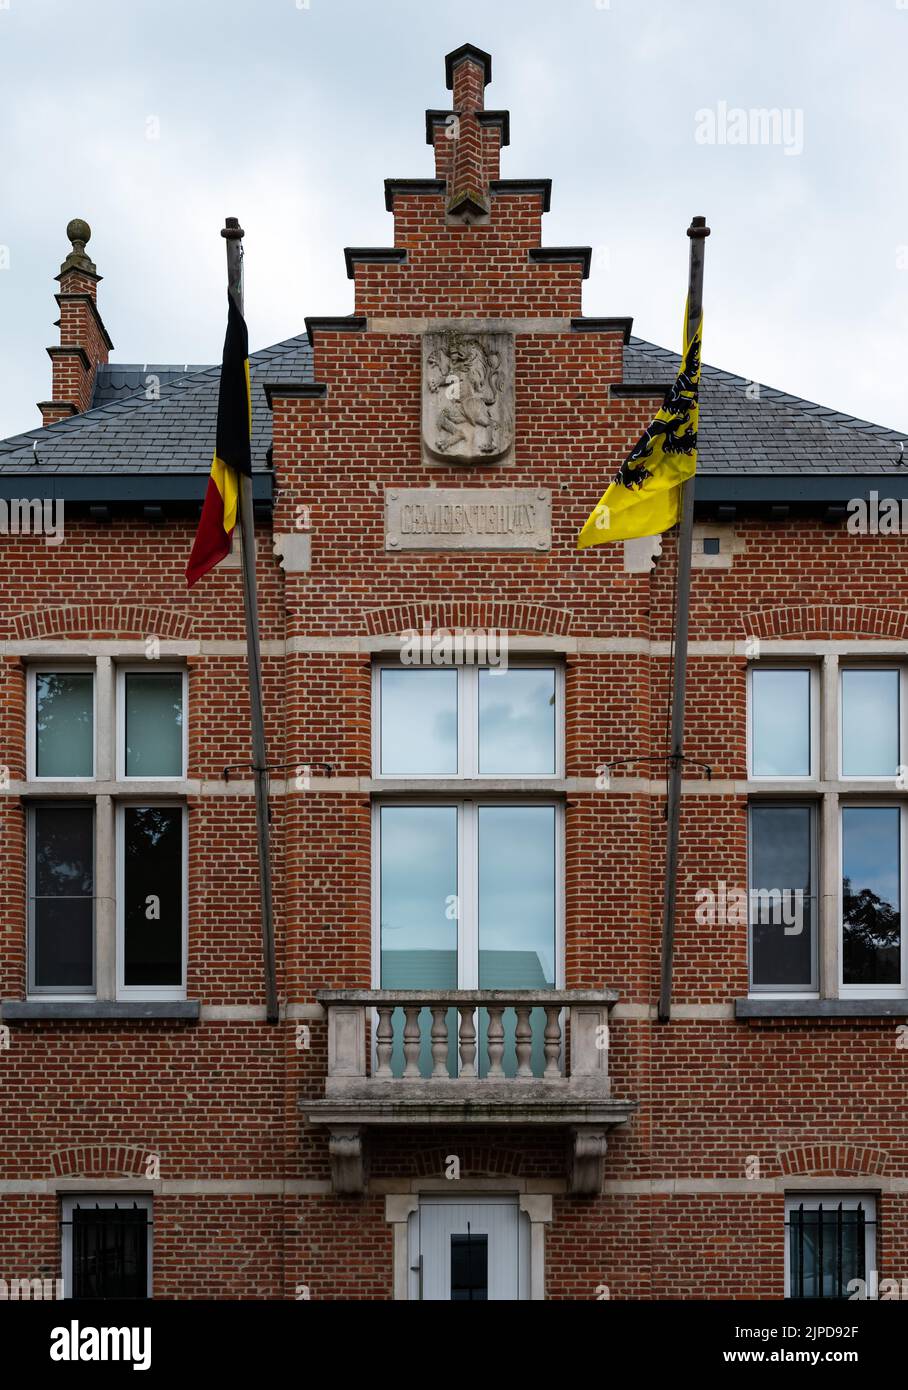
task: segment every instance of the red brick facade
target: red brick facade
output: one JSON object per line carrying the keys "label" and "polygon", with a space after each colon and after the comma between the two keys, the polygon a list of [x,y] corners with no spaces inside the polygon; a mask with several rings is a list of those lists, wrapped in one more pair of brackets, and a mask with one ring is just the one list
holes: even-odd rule
{"label": "red brick facade", "polygon": [[[881,1278],[908,1274],[908,1159],[903,1102],[908,1062],[894,1017],[736,1019],[733,1004],[748,995],[746,927],[702,928],[694,919],[697,888],[747,882],[746,638],[811,643],[885,641],[902,654],[906,637],[905,554],[900,537],[856,537],[813,516],[738,515],[733,566],[693,571],[687,753],[712,767],[712,783],[693,770],[685,781],[672,1022],[657,1025],[665,784],[647,761],[664,749],[674,540],[650,574],[627,570],[621,544],[576,552],[576,532],[652,413],[652,399],[609,396],[622,379],[623,324],[579,332],[583,260],[535,261],[528,253],[543,244],[544,188],[491,188],[488,219],[457,221],[446,210],[451,192],[497,180],[500,127],[466,113],[459,145],[435,124],[437,179],[458,180],[445,191],[393,187],[394,243],[404,262],[355,262],[354,311],[367,325],[313,326],[314,377],[328,389],[323,399],[274,393],[275,536],[295,532],[300,507],[310,509],[311,569],[284,573],[259,526],[259,584],[269,762],[290,765],[273,779],[273,851],[281,1024],[264,1022],[254,804],[247,772],[222,782],[222,768],[250,758],[240,570],[221,566],[187,594],[183,576],[194,519],[68,516],[65,545],[47,548],[41,537],[4,537],[6,584],[0,597],[0,744],[10,780],[0,796],[3,901],[0,998],[26,998],[25,681],[39,643],[95,643],[83,650],[134,656],[150,634],[189,669],[189,998],[202,1002],[199,1021],[48,1020],[13,1022],[0,1057],[0,1274],[33,1278],[60,1274],[60,1193],[111,1179],[154,1198],[154,1296],[161,1298],[391,1299],[394,1239],[384,1200],[414,1180],[442,1180],[448,1154],[461,1158],[461,1186],[553,1195],[552,1221],[545,1223],[545,1295],[550,1299],[782,1298],[784,1292],[784,1194],[810,1178],[814,1189],[861,1191],[877,1196],[877,1267]],[[364,1197],[332,1194],[327,1135],[302,1117],[325,1084],[326,1028],[315,990],[371,986],[371,656],[421,625],[499,629],[565,664],[565,987],[616,990],[609,1063],[614,1096],[640,1103],[634,1118],[610,1136],[601,1197],[575,1198],[566,1190],[566,1133],[541,1129],[387,1129],[368,1135],[369,1185]],[[509,320],[516,334],[516,461],[501,467],[426,466],[420,451],[421,320]],[[552,548],[542,553],[464,551],[388,553],[384,540],[385,488],[485,486],[552,489]],[[455,66],[454,109],[481,103],[480,67]],[[83,341],[95,321],[82,299],[60,306],[67,338]],[[53,398],[89,404],[56,359]],[[595,785],[599,765],[635,753],[604,792]],[[306,789],[293,785],[294,767],[312,769]],[[301,1021],[310,1028],[310,1047],[297,1046]]]}

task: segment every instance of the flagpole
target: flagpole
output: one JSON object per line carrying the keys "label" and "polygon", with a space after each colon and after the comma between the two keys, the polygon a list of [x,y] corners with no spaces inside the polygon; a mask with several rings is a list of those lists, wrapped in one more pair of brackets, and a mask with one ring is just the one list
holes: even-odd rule
{"label": "flagpole", "polygon": [[[239,515],[241,530],[242,563],[252,735],[252,748],[256,806],[257,839],[260,876],[261,921],[267,1021],[273,1025],[279,1021],[276,980],[270,849],[270,816],[268,798],[268,775],[263,711],[261,661],[258,618],[254,517],[251,477],[241,473],[239,477]],[[236,217],[227,217],[221,234],[226,240],[228,291],[243,316],[244,310],[242,230]]]}
{"label": "flagpole", "polygon": [[[674,634],[675,645],[671,713],[671,735],[666,816],[667,822],[662,934],[661,977],[658,1019],[663,1024],[670,1020],[676,906],[681,794],[683,771],[683,752],[693,529],[695,474],[681,486],[681,513],[677,545],[677,577]],[[686,341],[691,342],[702,314],[705,239],[710,233],[705,217],[695,216],[686,233],[690,239],[689,276]]]}

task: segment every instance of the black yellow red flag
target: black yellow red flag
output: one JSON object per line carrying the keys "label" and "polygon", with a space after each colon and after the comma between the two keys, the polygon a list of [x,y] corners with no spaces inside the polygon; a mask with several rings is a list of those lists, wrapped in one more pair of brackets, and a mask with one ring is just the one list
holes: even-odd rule
{"label": "black yellow red flag", "polygon": [[251,440],[252,412],[248,352],[248,334],[244,318],[232,296],[228,294],[228,321],[223,352],[219,388],[215,451],[201,517],[186,571],[187,584],[191,586],[230,553],[237,516],[240,474],[251,475]]}

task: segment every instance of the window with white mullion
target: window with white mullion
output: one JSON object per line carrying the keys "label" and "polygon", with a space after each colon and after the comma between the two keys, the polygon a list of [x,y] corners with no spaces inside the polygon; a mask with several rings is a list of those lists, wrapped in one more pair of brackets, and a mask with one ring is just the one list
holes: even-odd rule
{"label": "window with white mullion", "polygon": [[483,666],[411,667],[384,661],[375,666],[373,699],[374,729],[373,765],[377,777],[402,777],[423,779],[555,777],[561,775],[563,760],[563,670],[553,663],[526,661],[503,668]]}
{"label": "window with white mullion", "polygon": [[[561,984],[562,809],[552,802],[521,801],[377,802],[375,806],[375,984],[381,988],[437,990],[440,999],[448,989],[551,989]],[[533,1011],[534,1067],[541,1075],[543,1012]],[[422,1037],[421,1068],[431,1070],[429,1043],[430,1014],[423,1009],[420,1020]],[[395,1044],[391,1067],[402,1069],[402,1011],[397,1010],[393,1020]],[[449,1017],[449,1069],[456,1068],[458,1019],[454,1010]],[[513,1051],[513,1016],[505,1015],[506,1070]],[[481,1041],[488,1020],[480,1009],[476,1027]],[[480,1047],[480,1070],[485,1066],[485,1049]]]}
{"label": "window with white mullion", "polygon": [[[822,683],[824,709],[819,708],[819,680],[812,664],[759,663],[750,668],[748,695],[748,775],[760,782],[823,778],[814,804],[751,797],[749,821],[749,949],[752,992],[812,997],[820,990],[817,960],[824,959],[822,993],[848,998],[908,998],[908,950],[901,918],[908,895],[908,792],[905,763],[908,752],[908,668],[903,662],[874,658],[865,661],[827,656]],[[752,889],[783,895],[796,879],[803,893],[805,935],[756,920]],[[823,826],[823,895],[817,896],[819,823]],[[818,920],[819,902],[823,903],[823,921]]]}
{"label": "window with white mullion", "polygon": [[152,781],[175,792],[186,775],[186,668],[151,662],[117,665],[108,654],[90,662],[70,663],[52,658],[30,666],[27,675],[26,776],[31,800],[28,819],[28,993],[45,998],[184,998],[186,973],[186,808],[182,801],[113,807],[119,790],[113,783]]}

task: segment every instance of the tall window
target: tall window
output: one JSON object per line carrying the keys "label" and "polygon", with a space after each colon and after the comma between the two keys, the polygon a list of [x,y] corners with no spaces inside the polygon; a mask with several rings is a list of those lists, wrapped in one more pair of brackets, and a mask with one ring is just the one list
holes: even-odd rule
{"label": "tall window", "polygon": [[[382,665],[376,669],[376,772],[383,778],[418,778],[425,783],[425,794],[380,798],[375,804],[375,983],[384,989],[548,989],[560,984],[560,908],[563,851],[561,805],[543,791],[525,791],[523,779],[556,777],[561,765],[561,671],[553,666],[529,665],[498,674],[484,668],[410,669]],[[422,1011],[423,1063],[429,1065],[429,1012]],[[454,779],[473,783],[472,789],[455,794],[439,785]],[[532,1022],[540,1054],[532,1064],[542,1068],[542,1029]],[[483,779],[496,778],[495,791],[483,791]],[[395,1020],[396,1047],[401,1047],[402,1029]],[[506,1030],[506,1069],[511,1052],[510,1037]],[[479,1049],[480,1065],[487,1066],[483,1047]],[[513,1028],[513,1018],[505,1014],[506,1029]],[[480,1011],[480,1037],[487,1020]]]}
{"label": "tall window", "polygon": [[119,808],[118,845],[120,871],[118,886],[118,933],[119,993],[139,992],[146,995],[161,992],[166,996],[183,986],[186,863],[185,816],[183,805],[158,803],[146,805],[127,803]]}
{"label": "tall window", "polygon": [[808,803],[755,802],[750,808],[750,873],[749,914],[751,937],[751,987],[784,991],[811,991],[817,988],[816,891],[816,807]]}
{"label": "tall window", "polygon": [[186,671],[167,667],[112,667],[109,658],[100,658],[94,666],[35,666],[28,673],[27,791],[28,795],[29,992],[53,996],[181,998],[185,988],[186,891],[186,822],[183,781],[186,771]]}
{"label": "tall window", "polygon": [[32,988],[84,994],[93,990],[95,950],[94,909],[95,818],[93,805],[47,802],[33,805],[29,812],[29,885]]}
{"label": "tall window", "polygon": [[[769,993],[838,993],[843,997],[904,997],[908,992],[908,961],[901,919],[906,890],[908,787],[905,669],[892,663],[859,664],[829,656],[823,666],[756,664],[749,674],[749,901],[751,990]],[[836,962],[835,983],[821,984],[820,960]]]}

